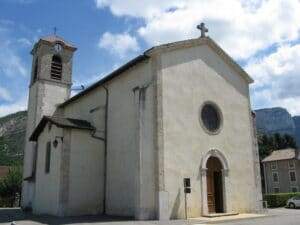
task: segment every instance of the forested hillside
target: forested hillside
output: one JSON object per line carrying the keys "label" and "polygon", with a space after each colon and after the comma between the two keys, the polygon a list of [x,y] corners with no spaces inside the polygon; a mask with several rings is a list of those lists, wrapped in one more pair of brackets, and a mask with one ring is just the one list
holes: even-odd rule
{"label": "forested hillside", "polygon": [[23,152],[25,135],[27,115],[27,111],[21,111],[16,113],[8,115],[4,117],[0,118],[0,165],[5,165],[9,166],[12,165],[21,164],[23,159]]}

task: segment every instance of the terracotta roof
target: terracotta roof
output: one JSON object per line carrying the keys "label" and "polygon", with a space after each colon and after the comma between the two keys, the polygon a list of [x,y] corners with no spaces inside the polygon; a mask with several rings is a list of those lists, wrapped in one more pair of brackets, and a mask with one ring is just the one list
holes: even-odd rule
{"label": "terracotta roof", "polygon": [[262,160],[262,162],[266,162],[275,161],[291,159],[296,159],[296,152],[297,150],[290,148],[286,149],[274,150],[271,154]]}
{"label": "terracotta roof", "polygon": [[64,44],[65,46],[76,49],[76,47],[70,43],[64,40],[63,38],[56,35],[48,35],[50,36],[46,36],[39,39],[41,40],[53,43],[59,42]]}
{"label": "terracotta roof", "polygon": [[135,66],[137,64],[150,58],[152,54],[160,50],[179,48],[186,46],[194,46],[202,44],[207,44],[221,57],[233,68],[248,82],[252,84],[253,80],[227,53],[209,37],[204,38],[200,38],[192,39],[181,41],[155,46],[147,50],[141,55],[138,56],[130,61],[111,73],[90,86],[76,95],[64,102],[58,107],[63,107],[83,96],[98,87],[118,76],[131,67]]}
{"label": "terracotta roof", "polygon": [[88,121],[84,120],[70,118],[54,117],[44,116],[35,129],[29,139],[31,141],[37,141],[37,139],[40,134],[43,130],[48,122],[49,122],[56,125],[57,127],[64,128],[82,129],[89,130],[94,130],[94,128]]}
{"label": "terracotta roof", "polygon": [[0,178],[5,177],[7,175],[9,171],[9,167],[7,166],[0,166]]}

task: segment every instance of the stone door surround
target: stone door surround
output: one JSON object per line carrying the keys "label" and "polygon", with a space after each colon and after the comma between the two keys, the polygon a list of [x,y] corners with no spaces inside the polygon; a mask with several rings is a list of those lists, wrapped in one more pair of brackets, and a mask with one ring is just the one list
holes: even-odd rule
{"label": "stone door surround", "polygon": [[209,215],[208,211],[207,194],[207,162],[210,157],[215,157],[219,159],[222,165],[222,169],[223,199],[223,208],[225,213],[228,212],[228,204],[226,200],[227,199],[226,192],[226,183],[228,183],[228,172],[229,170],[227,161],[223,153],[216,149],[212,149],[206,153],[202,159],[200,167],[201,181],[201,187],[202,207],[202,216]]}

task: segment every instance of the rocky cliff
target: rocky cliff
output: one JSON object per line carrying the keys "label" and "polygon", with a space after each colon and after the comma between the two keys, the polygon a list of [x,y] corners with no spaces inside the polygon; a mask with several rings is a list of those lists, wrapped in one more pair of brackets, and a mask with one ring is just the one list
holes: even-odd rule
{"label": "rocky cliff", "polygon": [[274,107],[276,108],[270,108],[255,110],[256,116],[256,118],[257,130],[262,133],[271,134],[278,133],[283,134],[287,134],[292,135],[295,139],[297,143],[298,146],[300,146],[300,116],[296,116],[292,117],[290,113],[284,108],[278,107]]}
{"label": "rocky cliff", "polygon": [[295,131],[295,135],[296,141],[298,146],[300,147],[300,116],[294,116],[293,118],[295,125],[296,130]]}

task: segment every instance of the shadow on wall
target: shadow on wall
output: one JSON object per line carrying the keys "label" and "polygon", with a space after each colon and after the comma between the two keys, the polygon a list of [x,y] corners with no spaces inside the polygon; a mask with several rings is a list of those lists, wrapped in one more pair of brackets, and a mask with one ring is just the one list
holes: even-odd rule
{"label": "shadow on wall", "polygon": [[171,214],[171,219],[177,219],[179,214],[181,200],[180,202],[181,193],[181,190],[179,187],[178,192],[174,203]]}
{"label": "shadow on wall", "polygon": [[0,211],[0,223],[10,223],[15,220],[16,224],[20,224],[19,223],[18,221],[22,221],[21,224],[23,224],[24,220],[25,220],[30,223],[27,224],[49,224],[56,225],[80,223],[95,223],[112,222],[131,221],[135,220],[133,218],[125,217],[110,216],[100,215],[82,216],[72,217],[60,217],[44,215],[33,215],[30,213],[25,213],[19,208],[1,208]]}

